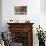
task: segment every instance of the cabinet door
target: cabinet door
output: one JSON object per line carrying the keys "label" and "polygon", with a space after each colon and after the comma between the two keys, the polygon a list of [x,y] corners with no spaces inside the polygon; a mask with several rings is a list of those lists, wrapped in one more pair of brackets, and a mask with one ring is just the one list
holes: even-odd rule
{"label": "cabinet door", "polygon": [[12,38],[13,42],[18,43],[19,45],[19,43],[23,45],[21,46],[32,46],[32,41],[33,41],[32,37],[32,33],[30,32],[12,32]]}
{"label": "cabinet door", "polygon": [[28,32],[12,32],[12,38],[13,42],[18,43],[19,45],[19,43],[23,45],[21,46],[28,46]]}

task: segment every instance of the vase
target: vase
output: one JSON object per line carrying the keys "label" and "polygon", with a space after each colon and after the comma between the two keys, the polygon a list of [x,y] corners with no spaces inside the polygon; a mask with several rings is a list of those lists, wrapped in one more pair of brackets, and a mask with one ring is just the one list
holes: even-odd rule
{"label": "vase", "polygon": [[45,46],[45,41],[41,40],[39,40],[39,46]]}

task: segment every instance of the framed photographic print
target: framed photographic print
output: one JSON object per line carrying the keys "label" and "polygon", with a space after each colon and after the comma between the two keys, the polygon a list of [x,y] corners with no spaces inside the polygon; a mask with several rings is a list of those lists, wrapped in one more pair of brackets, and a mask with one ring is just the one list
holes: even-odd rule
{"label": "framed photographic print", "polygon": [[16,6],[15,5],[14,10],[15,15],[26,15],[27,13],[27,6]]}

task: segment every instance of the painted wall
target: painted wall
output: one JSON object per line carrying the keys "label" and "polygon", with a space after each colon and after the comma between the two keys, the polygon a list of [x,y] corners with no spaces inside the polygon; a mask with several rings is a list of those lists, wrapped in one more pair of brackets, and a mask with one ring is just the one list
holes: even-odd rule
{"label": "painted wall", "polygon": [[[2,3],[2,20],[3,26],[5,26],[4,29],[4,31],[8,29],[6,28],[5,27],[6,27],[6,23],[11,19],[16,19],[20,21],[18,22],[24,22],[26,20],[30,20],[30,22],[37,23],[39,23],[40,17],[39,18],[40,12],[40,0],[39,1],[37,0],[34,1],[34,0],[29,1],[31,0],[13,0],[15,1],[11,0],[3,0]],[[27,15],[22,15],[24,16],[20,15],[22,16],[16,15],[14,15],[14,8],[17,4],[17,6],[20,5],[26,5],[28,9],[27,10]],[[37,22],[37,20],[38,20],[38,21]]]}
{"label": "painted wall", "polygon": [[40,23],[44,30],[45,32],[46,30],[46,20],[45,22],[46,18],[46,0],[40,0]]}
{"label": "painted wall", "polygon": [[[44,15],[43,13],[41,13],[41,9],[40,9],[40,0],[2,0],[2,26],[3,26],[3,29],[2,29],[3,31],[7,31],[8,30],[8,25],[7,25],[7,22],[9,22],[9,20],[13,19],[14,21],[16,19],[19,20],[19,22],[25,22],[25,20],[30,20],[31,23],[34,23],[34,25],[33,25],[33,44],[34,46],[38,46],[38,40],[36,36],[36,27],[38,27],[39,24],[41,24],[42,27],[43,27],[44,30],[46,30],[45,26],[46,27],[46,22],[45,21],[46,20],[46,15]],[[26,5],[27,6],[27,15],[14,15],[14,8],[15,6],[19,6],[22,5],[25,6]],[[41,4],[41,5],[43,5]],[[42,6],[41,7],[42,7]]]}
{"label": "painted wall", "polygon": [[40,6],[41,12],[45,14],[46,12],[46,0],[40,0]]}
{"label": "painted wall", "polygon": [[0,31],[2,31],[2,0],[0,0]]}

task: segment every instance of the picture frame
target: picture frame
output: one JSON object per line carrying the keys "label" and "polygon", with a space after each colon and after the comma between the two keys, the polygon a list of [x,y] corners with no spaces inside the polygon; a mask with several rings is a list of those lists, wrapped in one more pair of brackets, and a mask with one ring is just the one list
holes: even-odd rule
{"label": "picture frame", "polygon": [[27,13],[27,6],[15,6],[14,9],[14,14],[17,15],[26,15]]}

